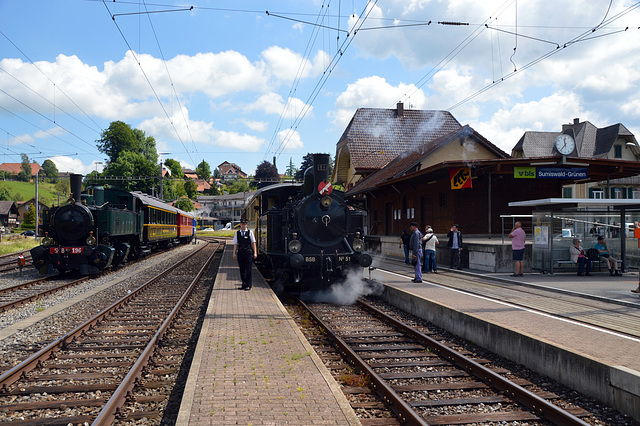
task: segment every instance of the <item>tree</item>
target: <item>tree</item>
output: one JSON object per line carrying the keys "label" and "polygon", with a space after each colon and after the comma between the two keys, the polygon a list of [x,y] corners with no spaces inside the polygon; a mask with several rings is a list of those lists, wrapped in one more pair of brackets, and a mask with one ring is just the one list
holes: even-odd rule
{"label": "tree", "polygon": [[296,180],[301,181],[304,179],[304,174],[307,169],[313,165],[313,158],[312,154],[308,154],[303,157],[301,166],[297,171],[294,176]]}
{"label": "tree", "polygon": [[279,175],[276,167],[271,163],[265,160],[257,166],[255,175],[254,176],[254,184],[260,188],[266,186],[279,182]]}
{"label": "tree", "polygon": [[8,201],[11,200],[11,195],[8,189],[7,188],[4,188],[0,189],[0,200]]}
{"label": "tree", "polygon": [[199,179],[209,180],[210,176],[211,176],[211,172],[209,164],[204,160],[202,160],[202,162],[198,165],[196,169],[196,173]]}
{"label": "tree", "polygon": [[55,188],[57,192],[65,196],[70,194],[70,181],[67,179],[59,179],[55,184]]}
{"label": "tree", "polygon": [[150,162],[143,154],[131,151],[125,151],[120,154],[115,162],[111,162],[103,172],[101,176],[108,177],[123,177],[124,179],[115,181],[113,186],[129,191],[133,191],[137,190],[149,193],[152,186],[156,185],[158,181],[151,179],[126,179],[134,177],[157,177],[155,164]]}
{"label": "tree", "polygon": [[22,226],[22,227],[33,228],[35,227],[35,205],[30,205],[27,211],[25,212],[23,221]]}
{"label": "tree", "polygon": [[229,194],[234,194],[242,192],[248,192],[252,190],[246,180],[234,180],[229,184],[227,185],[227,189]]}
{"label": "tree", "polygon": [[190,179],[184,182],[184,188],[186,192],[187,197],[191,198],[190,199],[194,198],[194,200],[197,196],[197,184],[192,180]]}
{"label": "tree", "polygon": [[102,132],[101,139],[97,140],[97,146],[99,151],[107,155],[109,162],[115,162],[120,154],[121,153],[127,151],[136,151],[140,148],[138,139],[129,125],[120,121],[113,121],[107,129]]}
{"label": "tree", "polygon": [[190,199],[185,197],[182,197],[176,201],[174,205],[177,208],[182,210],[186,212],[189,212],[195,210],[194,205]]}
{"label": "tree", "polygon": [[285,174],[290,177],[294,177],[294,176],[297,172],[297,170],[294,165],[291,156],[289,164],[286,169]]}
{"label": "tree", "polygon": [[137,142],[138,153],[139,151],[150,162],[154,164],[158,164],[158,156],[156,148],[156,143],[154,138],[150,136],[148,137],[146,136],[144,131],[135,128],[132,130]]}
{"label": "tree", "polygon": [[169,159],[164,160],[164,165],[170,170],[172,178],[177,179],[182,178],[184,175],[182,171],[182,168],[179,162],[173,159]]}
{"label": "tree", "polygon": [[52,181],[57,179],[58,178],[58,174],[59,172],[54,162],[49,159],[47,159],[43,162],[41,167],[43,171],[47,178],[51,179]]}
{"label": "tree", "polygon": [[32,176],[32,170],[30,162],[29,164],[29,159],[27,155],[23,153],[21,155],[22,162],[21,160],[21,170],[18,174],[18,180],[21,181],[25,182],[29,182]]}

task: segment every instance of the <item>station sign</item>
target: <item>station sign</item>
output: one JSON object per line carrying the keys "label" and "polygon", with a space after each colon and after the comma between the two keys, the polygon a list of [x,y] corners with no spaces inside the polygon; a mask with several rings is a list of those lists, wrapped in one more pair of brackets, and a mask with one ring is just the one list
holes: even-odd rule
{"label": "station sign", "polygon": [[514,167],[514,178],[521,179],[583,179],[588,178],[588,170],[586,167],[580,168],[545,167],[544,167]]}

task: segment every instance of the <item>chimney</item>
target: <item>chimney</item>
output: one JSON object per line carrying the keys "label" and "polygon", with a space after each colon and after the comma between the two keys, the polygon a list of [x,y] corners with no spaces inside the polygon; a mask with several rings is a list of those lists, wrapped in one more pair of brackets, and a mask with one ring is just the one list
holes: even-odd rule
{"label": "chimney", "polygon": [[574,118],[573,123],[574,126],[579,124],[579,118]]}
{"label": "chimney", "polygon": [[400,119],[401,118],[404,116],[404,107],[402,102],[398,102],[397,105],[397,115]]}

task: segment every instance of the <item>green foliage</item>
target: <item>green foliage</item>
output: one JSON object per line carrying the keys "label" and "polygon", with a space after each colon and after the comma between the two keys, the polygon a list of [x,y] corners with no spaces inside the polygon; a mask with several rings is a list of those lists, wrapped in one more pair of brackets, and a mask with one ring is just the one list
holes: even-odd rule
{"label": "green foliage", "polygon": [[201,179],[208,180],[211,176],[211,170],[209,165],[205,160],[201,160],[203,161],[197,166],[196,171],[197,176]]}
{"label": "green foliage", "polygon": [[169,158],[164,161],[164,165],[171,171],[171,177],[174,179],[183,178],[184,176],[181,165],[178,161]]}
{"label": "green foliage", "polygon": [[290,177],[294,177],[294,176],[297,172],[297,170],[294,165],[291,157],[290,156],[290,161],[285,171],[285,174]]}
{"label": "green foliage", "polygon": [[156,144],[155,139],[151,136],[146,136],[144,131],[137,129],[133,129],[133,133],[137,141],[137,147],[140,153],[150,162],[154,164],[158,164],[158,156],[156,148]]}
{"label": "green foliage", "polygon": [[49,159],[46,159],[42,164],[41,168],[48,179],[55,180],[58,178],[58,174],[59,172],[54,162]]}
{"label": "green foliage", "polygon": [[22,225],[22,227],[30,228],[34,228],[35,226],[35,205],[31,205],[25,213]]}
{"label": "green foliage", "polygon": [[6,188],[0,188],[0,200],[7,201],[11,200],[11,195],[8,189]]}
{"label": "green foliage", "polygon": [[242,192],[248,192],[252,190],[246,180],[234,180],[230,182],[232,183],[227,184],[227,189],[229,194],[234,194]]}
{"label": "green foliage", "polygon": [[[28,156],[22,152],[21,157],[22,161],[21,162],[21,171],[18,175],[20,180],[25,181],[29,181],[32,175],[32,171],[31,164],[30,164]],[[23,176],[25,175],[28,177],[27,180],[20,179],[20,174],[21,176],[22,172],[24,172]]]}
{"label": "green foliage", "polygon": [[[34,197],[35,197],[35,182],[5,181],[0,181],[0,194],[9,194],[8,200],[15,201],[25,201]],[[49,206],[58,203],[58,195],[54,184],[40,181],[39,186],[39,201]],[[68,187],[70,182],[67,180],[61,179],[57,182],[63,182]],[[66,201],[66,197],[61,196],[59,201],[63,202]]]}
{"label": "green foliage", "polygon": [[173,198],[175,199],[183,196],[187,196],[187,194],[185,188],[185,182],[180,180],[176,180],[172,182],[174,196]]}
{"label": "green foliage", "polygon": [[113,186],[129,191],[135,191],[137,190],[149,193],[152,186],[158,186],[157,180],[151,179],[126,179],[134,177],[149,177],[156,176],[156,170],[155,163],[150,162],[142,153],[131,151],[125,151],[120,153],[116,161],[110,163],[101,175],[107,177],[123,177],[123,180],[112,181]]}
{"label": "green foliage", "polygon": [[195,199],[197,196],[197,184],[192,180],[190,179],[184,182],[184,188],[186,192],[187,197]]}
{"label": "green foliage", "polygon": [[297,171],[294,176],[296,180],[301,181],[304,179],[304,174],[307,169],[312,166],[313,162],[313,159],[312,154],[308,154],[303,157],[302,162],[300,167]]}
{"label": "green foliage", "polygon": [[70,187],[70,181],[67,179],[60,179],[55,183],[54,187],[56,192],[64,196],[68,196],[71,192]]}
{"label": "green foliage", "polygon": [[135,151],[139,148],[139,142],[131,127],[126,123],[119,121],[113,121],[107,129],[102,132],[101,139],[97,140],[97,146],[99,151],[107,155],[109,162],[115,162],[121,153],[127,151]]}
{"label": "green foliage", "polygon": [[177,200],[175,204],[174,204],[176,208],[180,209],[186,212],[189,212],[195,210],[194,206],[192,202],[189,198],[183,197],[181,197],[181,198]]}

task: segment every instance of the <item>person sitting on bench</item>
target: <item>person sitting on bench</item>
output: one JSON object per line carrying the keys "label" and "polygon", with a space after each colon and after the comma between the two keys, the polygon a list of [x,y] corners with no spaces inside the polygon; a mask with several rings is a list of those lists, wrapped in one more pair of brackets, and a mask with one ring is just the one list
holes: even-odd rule
{"label": "person sitting on bench", "polygon": [[618,269],[617,260],[610,255],[610,251],[607,244],[604,240],[604,236],[598,236],[597,243],[594,247],[598,252],[599,257],[600,261],[604,261],[607,265],[611,276],[615,275],[618,276],[623,276]]}
{"label": "person sitting on bench", "polygon": [[[580,276],[587,275],[585,276],[591,276],[591,261],[586,255],[584,249],[580,245],[580,240],[574,237],[573,241],[573,245],[569,249],[571,259],[574,263],[578,263],[578,271],[577,275]],[[584,272],[585,263],[586,265],[586,274]]]}

